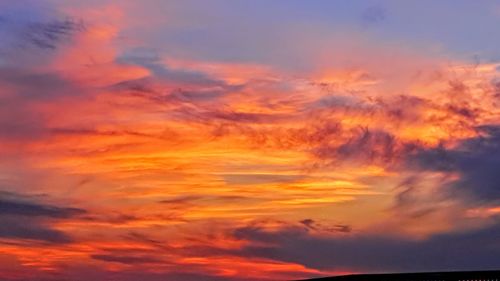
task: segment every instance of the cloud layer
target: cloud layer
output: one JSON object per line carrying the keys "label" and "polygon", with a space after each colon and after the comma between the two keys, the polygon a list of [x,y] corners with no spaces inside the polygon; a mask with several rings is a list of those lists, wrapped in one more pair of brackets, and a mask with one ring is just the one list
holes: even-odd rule
{"label": "cloud layer", "polygon": [[[454,36],[433,42],[433,30],[419,31],[404,19],[423,7],[411,2],[407,8],[389,1],[377,5],[316,2],[307,4],[291,1],[286,5],[258,1],[251,5],[242,1],[214,1],[210,6],[188,1],[155,2],[59,1],[27,1],[22,4],[0,3],[0,142],[0,253],[0,280],[10,280],[285,280],[355,272],[497,269],[500,201],[498,168],[500,156],[499,65],[490,57],[483,61],[458,55],[466,48],[480,48],[470,42],[453,49]],[[422,36],[414,43],[393,26],[400,25]],[[488,3],[481,3],[481,11],[492,11]],[[434,11],[442,11],[441,4],[430,3]],[[492,14],[479,21],[496,22]],[[439,21],[432,14],[428,22]]]}

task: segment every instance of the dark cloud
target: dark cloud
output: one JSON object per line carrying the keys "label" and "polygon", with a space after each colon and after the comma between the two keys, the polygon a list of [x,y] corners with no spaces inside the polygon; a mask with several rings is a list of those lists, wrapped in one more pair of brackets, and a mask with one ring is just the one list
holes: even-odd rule
{"label": "dark cloud", "polygon": [[470,232],[451,233],[436,235],[424,240],[412,240],[408,238],[383,236],[374,234],[356,234],[324,236],[313,235],[308,228],[289,226],[276,231],[271,231],[255,226],[242,227],[232,232],[235,238],[253,242],[239,250],[238,255],[249,257],[267,258],[287,262],[299,263],[311,268],[335,270],[351,270],[371,272],[397,271],[422,271],[492,269],[500,267],[500,261],[496,258],[500,253],[497,239],[500,234],[500,223],[490,227]]}
{"label": "dark cloud", "polygon": [[217,86],[212,86],[206,87],[202,85],[190,84],[181,80],[164,81],[161,77],[149,76],[151,77],[142,78],[131,80],[122,81],[111,86],[110,90],[123,91],[127,92],[135,96],[145,98],[157,103],[166,104],[199,103],[212,101],[227,94],[227,93],[240,90],[243,86],[231,86],[222,84]]}
{"label": "dark cloud", "polygon": [[22,37],[27,44],[43,49],[54,49],[64,40],[68,40],[72,35],[85,29],[83,21],[77,21],[73,19],[66,19],[64,20],[55,20],[50,22],[40,23],[31,23],[24,27]]}
{"label": "dark cloud", "polygon": [[68,219],[77,217],[86,213],[84,209],[61,207],[35,202],[34,198],[13,193],[0,192],[0,218],[3,222],[0,226],[0,237],[14,239],[27,239],[53,243],[68,243],[73,240],[66,234],[58,230],[52,228],[50,224],[52,220]]}
{"label": "dark cloud", "polygon": [[447,111],[448,111],[453,114],[460,115],[460,116],[473,121],[480,115],[481,111],[479,108],[472,108],[467,104],[450,104],[446,106]]}
{"label": "dark cloud", "polygon": [[56,218],[68,218],[78,216],[87,213],[84,209],[74,208],[59,207],[52,205],[36,202],[35,201],[45,196],[26,195],[4,191],[0,191],[0,215],[18,215],[30,217],[30,216]]}
{"label": "dark cloud", "polygon": [[[110,89],[126,93],[149,100],[157,105],[161,104],[169,106],[173,109],[170,113],[181,119],[194,119],[201,122],[214,119],[214,116],[205,116],[210,114],[211,110],[206,106],[211,105],[219,107],[218,101],[226,95],[243,90],[246,85],[235,85],[229,84],[222,80],[218,79],[207,73],[197,70],[182,68],[173,68],[167,65],[154,50],[143,48],[137,48],[124,53],[124,54],[116,59],[117,64],[132,65],[137,65],[147,69],[151,72],[149,76],[137,79],[122,81],[111,86]],[[204,106],[203,110],[200,106]]]}
{"label": "dark cloud", "polygon": [[98,130],[90,128],[49,128],[48,130],[51,134],[64,135],[70,135],[93,136],[114,136],[118,137],[127,136],[140,137],[152,139],[167,140],[171,139],[171,134],[162,133],[158,134],[144,133],[139,131],[127,130]]}
{"label": "dark cloud", "polygon": [[93,214],[87,215],[87,213],[84,213],[86,214],[78,217],[78,218],[85,221],[98,222],[102,223],[115,224],[119,224],[121,225],[132,221],[136,221],[140,220],[140,218],[136,216],[127,214],[117,213],[109,213]]}
{"label": "dark cloud", "polygon": [[450,196],[466,196],[462,198],[473,200],[478,200],[481,202],[490,202],[500,200],[500,174],[497,169],[500,167],[500,127],[496,126],[484,126],[477,129],[481,136],[463,141],[456,148],[448,149],[441,145],[434,148],[419,150],[407,158],[407,165],[412,169],[433,171],[454,172],[460,175],[459,179],[454,180],[444,186],[447,190]]}
{"label": "dark cloud", "polygon": [[179,196],[172,198],[166,199],[159,201],[159,203],[173,205],[184,205],[193,203],[193,201],[196,201],[204,198],[203,196],[195,195],[187,195],[183,196]]}
{"label": "dark cloud", "polygon": [[73,240],[70,236],[63,232],[52,228],[45,223],[35,219],[31,218],[11,216],[6,216],[2,213],[0,216],[2,222],[0,225],[0,238],[21,239],[26,239],[59,244],[68,243],[72,242]]}
{"label": "dark cloud", "polygon": [[6,139],[25,140],[42,136],[46,133],[44,126],[45,116],[36,110],[34,104],[40,102],[46,102],[64,96],[78,96],[84,92],[75,82],[64,77],[61,73],[33,70],[33,66],[48,64],[53,57],[53,52],[45,52],[45,50],[54,49],[77,33],[84,29],[83,23],[74,19],[53,20],[54,15],[44,13],[26,5],[26,7],[19,6],[19,10],[14,12],[7,9],[0,11],[1,20],[0,25],[0,75],[0,84],[2,88],[0,95],[0,139]]}
{"label": "dark cloud", "polygon": [[315,225],[315,221],[312,219],[305,219],[301,221],[300,222],[300,223],[313,230],[316,230],[317,229]]}
{"label": "dark cloud", "polygon": [[309,229],[315,231],[337,232],[339,232],[348,233],[352,231],[352,229],[350,225],[338,224],[331,226],[326,226],[320,223],[319,223],[312,219],[305,219],[298,222],[305,226]]}
{"label": "dark cloud", "polygon": [[361,157],[370,159],[379,158],[386,160],[392,158],[394,153],[395,140],[394,136],[388,133],[380,131],[371,131],[367,129],[363,129],[361,132],[339,147],[336,152],[338,153],[340,158],[357,158]]}
{"label": "dark cloud", "polygon": [[291,116],[287,116],[279,114],[252,113],[241,112],[227,111],[215,111],[207,114],[206,115],[207,118],[221,119],[221,120],[239,123],[270,123],[275,122],[279,120],[285,120]]}
{"label": "dark cloud", "polygon": [[172,250],[172,248],[166,243],[162,241],[153,239],[148,236],[141,233],[135,232],[129,232],[125,237],[130,240],[145,243],[159,248],[164,249]]}
{"label": "dark cloud", "polygon": [[134,264],[155,263],[160,263],[163,261],[162,260],[152,256],[142,256],[124,255],[100,254],[93,254],[95,255],[91,255],[91,258],[98,260],[127,264]]}
{"label": "dark cloud", "polygon": [[85,210],[76,208],[63,208],[49,205],[45,205],[31,202],[15,201],[10,200],[0,197],[0,215],[16,215],[32,217],[39,217],[62,218],[68,218],[80,215],[87,213]]}
{"label": "dark cloud", "polygon": [[[480,112],[480,110],[464,102],[447,103],[443,105],[436,104],[429,100],[409,95],[403,95],[387,99],[360,100],[353,98],[342,97],[320,100],[312,104],[308,104],[313,116],[322,117],[322,121],[317,122],[302,132],[298,132],[301,136],[301,140],[310,145],[312,154],[319,159],[330,161],[335,165],[343,162],[366,163],[374,163],[398,170],[403,162],[417,154],[423,158],[433,158],[435,153],[441,154],[439,146],[433,151],[426,151],[425,144],[418,141],[404,141],[390,131],[374,128],[370,122],[388,122],[399,128],[421,124],[442,124],[451,138],[458,130],[470,130]],[[356,128],[346,128],[340,124],[340,118],[344,113],[348,116],[353,116],[374,121],[369,121]],[[428,110],[438,110],[442,113],[429,116],[422,114]],[[445,125],[449,118],[461,120],[453,125]],[[442,161],[438,165],[449,165]]]}
{"label": "dark cloud", "polygon": [[178,69],[172,69],[162,62],[160,57],[154,50],[142,48],[138,48],[125,53],[120,57],[116,58],[118,63],[138,65],[146,68],[150,70],[155,78],[164,81],[173,83],[179,85],[205,87],[210,87],[227,86],[223,81],[215,79],[202,72],[192,70]]}
{"label": "dark cloud", "polygon": [[[26,56],[39,62],[40,58],[49,56],[47,50],[53,51],[63,44],[72,40],[75,35],[85,30],[85,25],[82,20],[72,19],[74,18],[54,19],[56,15],[52,13],[45,13],[41,11],[36,11],[28,6],[14,13],[9,13],[8,9],[0,12],[0,35],[3,39],[0,43],[0,57],[5,59],[16,65],[20,63],[26,63],[30,64],[29,60],[24,60]],[[20,16],[19,13],[25,13],[33,15]]]}
{"label": "dark cloud", "polygon": [[[195,90],[191,90],[179,89],[175,90],[170,93],[170,97],[173,101],[184,102],[192,102],[196,101],[199,102],[210,101],[218,98],[224,96],[227,92],[228,88],[219,87],[215,88],[203,89]],[[232,88],[235,90],[238,88]]]}
{"label": "dark cloud", "polygon": [[313,154],[319,158],[352,162],[389,164],[397,159],[404,156],[409,152],[415,149],[415,144],[409,143],[404,143],[398,140],[390,133],[378,130],[371,130],[367,128],[362,128],[347,132],[342,131],[343,135],[353,134],[348,140],[341,144],[331,143],[327,141],[323,141],[313,150]]}
{"label": "dark cloud", "polygon": [[349,108],[364,107],[363,103],[358,99],[352,96],[338,94],[334,95],[330,95],[322,97],[315,101],[307,105],[311,110],[318,108],[337,108],[335,109]]}

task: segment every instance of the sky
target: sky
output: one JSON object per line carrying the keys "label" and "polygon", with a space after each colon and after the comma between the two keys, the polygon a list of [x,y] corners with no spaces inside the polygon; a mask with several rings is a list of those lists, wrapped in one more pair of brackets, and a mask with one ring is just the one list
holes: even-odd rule
{"label": "sky", "polygon": [[309,1],[177,0],[110,1],[0,0],[0,279],[9,281],[158,280],[223,280],[227,281],[286,280],[355,273],[398,272],[499,269],[500,265],[500,61],[500,1],[421,0]]}

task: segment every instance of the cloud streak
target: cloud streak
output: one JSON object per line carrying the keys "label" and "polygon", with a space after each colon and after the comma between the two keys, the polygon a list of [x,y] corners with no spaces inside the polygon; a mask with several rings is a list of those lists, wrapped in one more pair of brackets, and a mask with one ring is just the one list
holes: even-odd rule
{"label": "cloud streak", "polygon": [[43,204],[31,201],[27,197],[16,194],[8,193],[3,193],[0,199],[0,216],[5,223],[0,227],[0,237],[15,239],[29,239],[39,241],[54,243],[68,243],[73,241],[68,234],[51,227],[49,220],[60,220],[69,219],[80,216],[86,213],[86,210],[75,208],[66,208]]}

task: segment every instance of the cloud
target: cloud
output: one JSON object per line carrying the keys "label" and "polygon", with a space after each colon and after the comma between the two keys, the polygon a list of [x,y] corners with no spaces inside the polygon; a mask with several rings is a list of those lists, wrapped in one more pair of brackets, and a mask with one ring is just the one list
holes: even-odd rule
{"label": "cloud", "polygon": [[4,223],[0,224],[0,237],[14,239],[27,239],[53,243],[67,243],[72,242],[72,238],[63,232],[52,228],[50,223],[55,220],[62,220],[74,218],[82,215],[86,213],[84,209],[60,207],[36,202],[30,197],[14,193],[2,192],[0,195],[0,217]]}
{"label": "cloud", "polygon": [[87,213],[85,210],[76,208],[63,208],[50,205],[47,205],[30,202],[10,200],[5,198],[0,198],[0,215],[15,215],[31,217],[39,217],[62,218],[68,218],[80,215]]}
{"label": "cloud", "polygon": [[305,219],[298,222],[302,224],[305,226],[309,229],[315,231],[337,232],[341,232],[346,233],[353,231],[352,230],[351,226],[347,225],[339,224],[331,226],[325,226],[319,223],[312,219]]}
{"label": "cloud", "polygon": [[500,264],[496,258],[500,253],[500,249],[497,245],[497,238],[500,233],[500,220],[494,225],[483,229],[467,232],[449,233],[433,236],[424,240],[412,240],[408,238],[385,236],[378,234],[361,233],[342,235],[324,236],[316,235],[307,228],[287,226],[277,230],[267,230],[261,227],[249,226],[236,229],[233,233],[235,238],[245,240],[251,243],[237,251],[239,255],[250,257],[257,257],[302,264],[310,268],[329,270],[339,270],[373,272],[385,272],[457,270],[482,270],[499,268]]}
{"label": "cloud", "polygon": [[[461,175],[441,186],[452,194],[477,187],[476,201],[494,206],[497,156],[490,132],[481,144],[469,149],[463,140],[476,132],[467,130],[482,120],[490,120],[496,111],[488,112],[489,99],[469,96],[478,90],[463,83],[446,84],[442,93],[440,81],[422,89],[420,83],[430,74],[428,59],[397,51],[388,41],[382,44],[346,38],[344,31],[337,35],[313,25],[303,25],[294,14],[293,23],[273,30],[264,29],[276,23],[274,11],[267,16],[273,19],[255,30],[255,38],[239,32],[250,23],[236,17],[241,29],[227,24],[214,36],[203,20],[197,29],[181,11],[128,2],[106,6],[96,2],[61,4],[61,11],[84,15],[85,27],[79,20],[53,15],[18,19],[0,14],[0,142],[11,158],[0,161],[0,180],[20,189],[33,186],[54,194],[89,199],[95,208],[108,211],[96,214],[27,196],[0,196],[0,238],[22,244],[73,243],[73,231],[90,243],[44,248],[56,252],[46,258],[48,266],[92,264],[119,271],[125,268],[158,268],[162,262],[183,272],[237,274],[256,268],[265,275],[273,271],[318,272],[304,267],[363,270],[414,269],[430,260],[438,266],[447,267],[430,248],[441,246],[429,232],[423,240],[363,233],[359,225],[394,219],[381,214],[396,199],[392,214],[409,207],[420,231],[430,224],[426,212],[448,212],[438,193],[417,193],[423,186],[409,180],[396,189],[390,189],[406,173],[432,172]],[[227,229],[256,217],[294,218],[295,224],[272,229],[256,226],[238,228],[225,237]],[[123,271],[92,279],[140,279],[154,278],[146,272]],[[385,9],[375,6],[364,11],[364,20],[371,25],[385,20]],[[182,47],[159,43],[180,36],[187,42]],[[323,222],[325,213],[333,212],[347,222]],[[162,13],[161,25],[140,8]],[[23,261],[32,259],[23,248],[14,254]],[[383,232],[399,233],[404,226],[382,228]],[[128,247],[122,251],[101,250],[103,243],[110,247]],[[409,261],[420,246],[424,253],[415,255],[416,266]],[[66,262],[66,256],[83,255],[87,260],[76,258]],[[233,62],[218,62],[215,52]],[[27,165],[14,165],[9,159],[21,159]],[[302,63],[315,73],[303,73]],[[92,178],[91,182],[79,184],[82,178]],[[173,15],[183,18],[181,23],[171,19]],[[444,218],[434,224],[447,226]],[[139,48],[135,46],[151,46],[165,49]],[[460,264],[453,256],[452,266]],[[149,248],[142,252],[133,248]],[[266,71],[258,70],[263,63]],[[202,6],[199,15],[207,11]]]}
{"label": "cloud", "polygon": [[54,58],[60,54],[58,48],[71,40],[79,33],[85,30],[84,22],[68,17],[63,17],[52,9],[52,5],[45,1],[23,1],[24,4],[3,5],[0,14],[0,36],[2,40],[0,44],[0,139],[15,140],[23,140],[36,139],[46,134],[45,122],[48,114],[40,112],[40,107],[43,103],[63,97],[80,97],[84,92],[82,87],[63,72],[53,69]]}
{"label": "cloud", "polygon": [[496,126],[483,126],[478,128],[480,135],[477,137],[467,139],[459,143],[456,147],[448,148],[441,146],[425,149],[421,149],[407,158],[407,165],[411,168],[423,171],[435,171],[449,173],[457,173],[460,177],[448,183],[443,187],[447,189],[449,196],[462,196],[462,199],[470,200],[480,202],[494,202],[500,200],[500,175],[497,168],[500,164],[500,127]]}
{"label": "cloud", "polygon": [[250,185],[255,184],[276,183],[280,183],[293,182],[299,180],[304,176],[298,175],[294,175],[272,174],[225,174],[221,176],[223,176],[224,180],[227,184],[234,185],[245,184]]}
{"label": "cloud", "polygon": [[32,65],[35,63],[46,63],[57,54],[56,50],[72,41],[76,35],[86,30],[85,24],[80,20],[71,17],[63,16],[54,9],[52,3],[45,1],[20,1],[23,3],[13,3],[10,5],[5,5],[1,4],[0,21],[0,37],[2,37],[0,44],[0,66],[8,64],[17,66],[24,65]]}
{"label": "cloud", "polygon": [[144,256],[122,255],[100,254],[93,254],[95,255],[91,255],[91,258],[108,262],[114,262],[126,264],[134,264],[155,263],[160,263],[163,261],[162,260],[152,256]]}
{"label": "cloud", "polygon": [[52,228],[46,225],[45,223],[32,218],[7,216],[0,214],[3,223],[0,226],[0,237],[2,238],[17,239],[26,239],[39,241],[60,244],[71,243],[73,240],[70,236],[63,232]]}
{"label": "cloud", "polygon": [[272,123],[278,120],[285,120],[287,116],[276,114],[251,113],[239,112],[235,112],[215,111],[210,113],[206,115],[207,118],[212,119],[219,119],[232,122],[239,123],[254,123],[252,124],[261,123]]}
{"label": "cloud", "polygon": [[115,59],[116,65],[120,67],[140,67],[148,71],[150,75],[136,79],[126,79],[114,84],[109,87],[112,91],[123,92],[134,96],[143,98],[152,102],[156,105],[167,105],[177,110],[177,114],[188,118],[201,120],[214,119],[217,117],[211,116],[203,116],[209,112],[215,111],[208,106],[213,106],[218,107],[217,102],[229,95],[241,91],[245,88],[245,84],[232,84],[216,77],[207,72],[201,71],[194,68],[178,67],[169,66],[163,58],[153,50],[142,48],[139,48],[126,51]]}
{"label": "cloud", "polygon": [[64,40],[68,40],[72,35],[85,29],[83,21],[78,21],[71,19],[66,19],[64,20],[55,20],[50,22],[40,23],[32,23],[23,28],[21,37],[23,40],[21,44],[25,43],[43,49],[56,49],[57,45],[61,43]]}
{"label": "cloud", "polygon": [[394,154],[395,141],[393,136],[385,132],[375,131],[374,132],[367,129],[362,129],[361,132],[356,135],[345,143],[331,150],[327,147],[321,147],[316,153],[322,157],[340,158],[344,160],[351,159],[355,160],[361,158],[366,161],[372,161],[376,159],[386,160],[390,160]]}
{"label": "cloud", "polygon": [[137,48],[129,51],[116,58],[116,62],[122,64],[130,64],[144,67],[150,70],[154,78],[159,79],[160,81],[172,83],[178,86],[203,87],[226,87],[227,85],[221,80],[216,79],[205,73],[196,70],[180,69],[174,69],[169,67],[162,61],[160,56],[153,50],[144,48]]}
{"label": "cloud", "polygon": [[[136,267],[122,268],[119,270],[107,270],[103,267],[91,266],[68,266],[59,273],[62,281],[70,280],[75,281],[100,280],[109,280],[132,281],[140,280],[155,281],[175,280],[192,281],[197,281],[201,280],[206,281],[261,281],[263,279],[240,276],[229,276],[213,275],[208,272],[196,272],[192,265],[192,270],[183,271],[177,268],[164,272],[158,269],[154,270],[144,270],[144,268],[134,268]],[[50,278],[36,279],[39,277],[31,278],[29,279],[35,281],[60,281],[57,279]],[[140,264],[133,264],[136,266],[140,266]],[[153,264],[153,266],[158,266],[157,264]]]}
{"label": "cloud", "polygon": [[316,146],[313,151],[313,154],[320,159],[330,159],[335,163],[343,162],[360,163],[374,163],[388,166],[418,147],[413,143],[406,143],[400,140],[394,135],[388,132],[375,129],[371,129],[367,128],[359,128],[351,130],[347,130],[341,131],[344,138],[348,137],[345,141],[335,142],[324,141]]}

